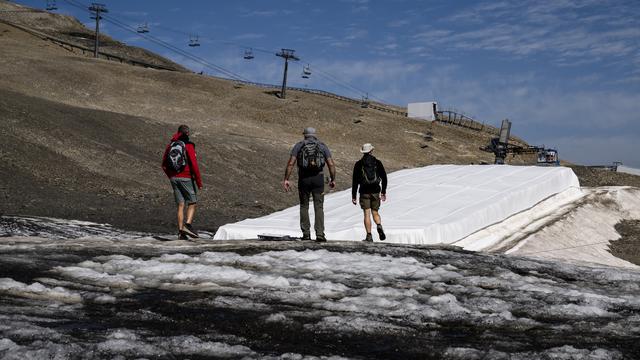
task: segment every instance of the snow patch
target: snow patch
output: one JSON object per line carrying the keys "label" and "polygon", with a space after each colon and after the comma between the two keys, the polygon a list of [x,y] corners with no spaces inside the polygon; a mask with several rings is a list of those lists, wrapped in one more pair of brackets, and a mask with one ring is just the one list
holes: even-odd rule
{"label": "snow patch", "polygon": [[65,303],[78,303],[82,302],[82,298],[80,294],[60,287],[51,288],[36,282],[29,285],[14,280],[9,278],[0,278],[0,293],[2,293],[14,296],[33,299],[55,301]]}

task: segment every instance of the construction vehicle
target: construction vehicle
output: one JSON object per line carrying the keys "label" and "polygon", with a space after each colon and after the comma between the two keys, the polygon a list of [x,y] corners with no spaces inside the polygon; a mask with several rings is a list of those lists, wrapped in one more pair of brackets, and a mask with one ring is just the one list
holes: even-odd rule
{"label": "construction vehicle", "polygon": [[504,164],[508,154],[512,154],[513,156],[521,154],[537,154],[537,166],[559,166],[559,161],[558,152],[556,149],[546,148],[544,146],[530,146],[526,147],[509,143],[510,133],[512,122],[505,118],[502,122],[499,137],[492,138],[489,145],[479,148],[483,151],[494,153],[495,157],[494,164]]}

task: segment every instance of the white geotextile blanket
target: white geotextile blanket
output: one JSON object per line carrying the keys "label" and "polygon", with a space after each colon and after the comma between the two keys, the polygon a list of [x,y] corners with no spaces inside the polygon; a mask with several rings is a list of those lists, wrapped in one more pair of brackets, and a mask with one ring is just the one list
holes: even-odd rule
{"label": "white geotextile blanket", "polygon": [[[382,204],[380,213],[388,242],[414,244],[452,243],[487,226],[501,221],[517,213],[530,208],[546,198],[572,188],[579,188],[578,179],[571,169],[564,167],[549,167],[494,165],[435,165],[420,168],[401,170],[388,175],[387,201]],[[299,238],[302,234],[299,225],[299,205],[259,218],[245,220],[220,227],[214,240],[255,239],[261,234],[286,235]],[[344,240],[357,241],[363,239],[365,235],[362,210],[351,202],[351,189],[329,194],[325,198],[325,234],[328,240]],[[310,208],[313,235],[313,203]],[[344,174],[341,179],[351,178],[350,174]],[[374,227],[374,240],[379,241]],[[283,196],[297,196],[296,192]]]}

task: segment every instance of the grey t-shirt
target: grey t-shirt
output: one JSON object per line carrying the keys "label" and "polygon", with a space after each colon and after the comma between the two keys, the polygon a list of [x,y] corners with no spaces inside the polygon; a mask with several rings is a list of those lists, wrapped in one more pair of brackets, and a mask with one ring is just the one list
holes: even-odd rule
{"label": "grey t-shirt", "polygon": [[[309,138],[295,144],[292,149],[290,155],[297,158],[300,151],[303,146],[305,141],[314,140],[318,142],[321,150],[323,153],[326,160],[332,157],[331,153],[328,147],[323,143],[317,139],[313,138]],[[300,168],[300,164],[298,164],[299,173],[299,177],[303,177],[314,176],[320,174],[322,174],[322,170],[318,172],[309,173],[311,172],[305,172]]]}

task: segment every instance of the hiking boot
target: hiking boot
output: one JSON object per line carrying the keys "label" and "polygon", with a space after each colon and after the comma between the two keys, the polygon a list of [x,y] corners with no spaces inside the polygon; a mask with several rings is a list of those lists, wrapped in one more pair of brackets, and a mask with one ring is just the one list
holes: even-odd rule
{"label": "hiking boot", "polygon": [[367,237],[363,240],[361,241],[366,242],[373,242],[373,239],[371,233],[369,233],[365,236]]}
{"label": "hiking boot", "polygon": [[311,236],[308,234],[303,234],[302,238],[300,239],[303,241],[311,241]]}
{"label": "hiking boot", "polygon": [[178,238],[178,240],[189,240],[189,239],[187,235],[184,231],[179,231]]}
{"label": "hiking boot", "polygon": [[377,231],[379,235],[381,241],[384,241],[386,238],[386,236],[384,232],[383,228],[381,224],[378,224],[377,227]]}
{"label": "hiking boot", "polygon": [[317,236],[316,238],[316,242],[325,242],[327,241],[325,237],[323,236]]}
{"label": "hiking boot", "polygon": [[191,224],[185,223],[184,225],[183,232],[193,238],[199,238],[199,235],[196,233]]}

